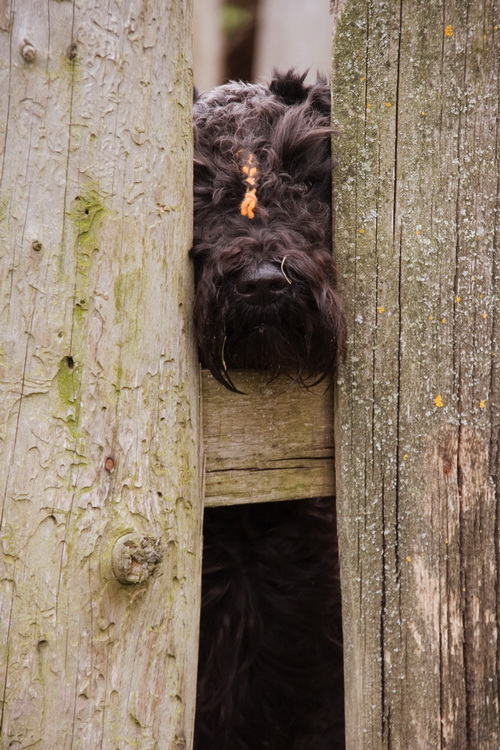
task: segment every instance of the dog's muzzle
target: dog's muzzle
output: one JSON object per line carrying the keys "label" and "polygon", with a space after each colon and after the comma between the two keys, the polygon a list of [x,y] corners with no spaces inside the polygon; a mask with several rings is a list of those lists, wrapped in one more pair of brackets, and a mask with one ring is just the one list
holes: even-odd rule
{"label": "dog's muzzle", "polygon": [[287,293],[290,282],[281,269],[271,263],[265,262],[251,268],[247,268],[240,271],[235,280],[235,288],[237,293],[244,302],[252,305],[265,306],[278,301]]}

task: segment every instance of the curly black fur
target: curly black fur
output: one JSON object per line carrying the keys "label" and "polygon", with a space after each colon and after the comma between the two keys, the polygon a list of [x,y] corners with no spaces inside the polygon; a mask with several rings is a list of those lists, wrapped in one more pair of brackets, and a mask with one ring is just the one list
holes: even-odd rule
{"label": "curly black fur", "polygon": [[[330,94],[325,81],[321,78],[311,86],[304,85],[304,77],[289,73],[275,76],[270,85],[230,83],[198,98],[194,106],[194,241],[191,254],[195,261],[196,283],[194,317],[202,361],[219,381],[235,391],[227,370],[233,367],[254,367],[287,374],[304,382],[318,381],[331,374],[345,343],[345,326],[337,288],[337,277],[331,250],[331,215]],[[247,154],[256,156],[258,203],[253,220],[240,214],[240,205],[246,191],[241,167]],[[275,289],[260,305],[248,300],[248,281],[258,280],[262,273],[272,276]]]}
{"label": "curly black fur", "polygon": [[[330,376],[345,345],[345,329],[331,248],[330,148],[329,91],[323,78],[307,87],[303,77],[290,72],[275,76],[269,85],[230,83],[198,98],[194,108],[195,152],[195,218],[193,254],[196,272],[195,322],[202,361],[222,384],[236,391],[227,369],[250,366],[285,374],[306,384]],[[341,750],[344,746],[341,617],[333,498],[209,509],[205,513],[202,605],[195,750]],[[257,203],[254,218],[240,213],[246,189],[242,167],[251,155],[255,158]]]}
{"label": "curly black fur", "polygon": [[341,616],[333,507],[331,498],[208,509],[206,513],[203,570],[202,610],[195,743],[195,750],[340,750],[344,747]]}

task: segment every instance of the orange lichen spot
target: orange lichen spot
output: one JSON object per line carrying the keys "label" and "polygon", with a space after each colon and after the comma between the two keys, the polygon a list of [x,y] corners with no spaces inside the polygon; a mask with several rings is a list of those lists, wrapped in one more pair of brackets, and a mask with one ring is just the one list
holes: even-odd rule
{"label": "orange lichen spot", "polygon": [[484,409],[486,404],[486,400],[480,400],[479,404],[479,408],[481,409]]}
{"label": "orange lichen spot", "polygon": [[483,312],[481,316],[484,319],[486,319],[488,316],[486,312]]}
{"label": "orange lichen spot", "polygon": [[444,406],[443,402],[442,397],[439,393],[435,398],[434,401],[435,406],[439,408],[443,407]]}
{"label": "orange lichen spot", "polygon": [[421,111],[420,115],[425,117],[426,116],[426,112],[425,111]]}
{"label": "orange lichen spot", "polygon": [[392,107],[392,102],[386,102],[385,104],[387,108]]}
{"label": "orange lichen spot", "polygon": [[381,314],[385,312],[385,308],[384,306],[381,306],[377,307],[377,311],[380,315]]}
{"label": "orange lichen spot", "polygon": [[453,28],[451,25],[447,25],[445,29],[444,33],[446,37],[452,37],[453,35]]}
{"label": "orange lichen spot", "polygon": [[410,563],[412,562],[412,560],[411,556],[407,556],[406,559],[407,562]]}
{"label": "orange lichen spot", "polygon": [[371,103],[368,103],[367,105],[367,109],[371,109],[372,106]]}
{"label": "orange lichen spot", "polygon": [[441,323],[444,324],[448,321],[447,320],[444,316],[441,320]]}
{"label": "orange lichen spot", "polygon": [[403,456],[403,460],[405,461],[409,458],[409,454],[405,453]]}
{"label": "orange lichen spot", "polygon": [[458,303],[461,301],[461,297],[457,295],[455,299],[455,302]]}
{"label": "orange lichen spot", "polygon": [[363,234],[365,233],[365,229],[363,228],[359,228],[358,232],[359,234]]}
{"label": "orange lichen spot", "polygon": [[421,230],[420,229],[416,229],[415,231],[416,235],[420,235],[421,234]]}
{"label": "orange lichen spot", "polygon": [[434,320],[434,316],[433,315],[429,315],[428,318],[430,320]]}

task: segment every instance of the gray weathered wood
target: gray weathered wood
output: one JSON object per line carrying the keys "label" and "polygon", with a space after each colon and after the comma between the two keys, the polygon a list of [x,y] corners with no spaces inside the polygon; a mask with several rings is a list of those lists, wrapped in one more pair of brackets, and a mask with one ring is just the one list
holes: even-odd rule
{"label": "gray weathered wood", "polygon": [[337,3],[333,89],[338,167],[335,178],[336,246],[349,304],[350,347],[348,360],[341,373],[336,415],[337,482],[345,625],[348,750],[399,749],[497,750],[500,745],[498,619],[499,551],[498,544],[499,370],[498,302],[499,280],[499,7],[498,0],[435,2],[420,0],[348,0]]}
{"label": "gray weathered wood", "polygon": [[[0,596],[0,702],[2,747],[76,748],[190,748],[196,672],[201,500],[198,440],[198,384],[196,354],[190,327],[191,273],[187,258],[191,226],[191,139],[190,4],[132,0],[56,2],[55,0],[0,2],[0,316],[0,500],[2,504]],[[111,562],[115,541],[130,532],[145,565],[139,577],[133,564],[123,580],[147,580],[135,586],[120,585],[113,575]]]}
{"label": "gray weathered wood", "polygon": [[323,383],[307,390],[285,378],[279,378],[269,383],[265,373],[247,371],[234,373],[235,383],[246,395],[232,393],[218,384],[205,370],[202,374],[204,448],[206,460],[205,486],[205,504],[209,506],[269,501],[277,501],[330,495],[334,494],[333,429],[333,390]]}

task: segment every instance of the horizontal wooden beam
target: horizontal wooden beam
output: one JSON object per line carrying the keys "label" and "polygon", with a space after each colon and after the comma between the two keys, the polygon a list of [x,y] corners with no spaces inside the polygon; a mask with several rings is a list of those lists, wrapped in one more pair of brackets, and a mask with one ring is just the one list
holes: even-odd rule
{"label": "horizontal wooden beam", "polygon": [[202,405],[205,460],[205,506],[277,501],[331,495],[335,493],[333,423],[333,389],[324,383],[307,390],[283,377],[268,382],[268,376],[262,373],[249,371],[231,373],[232,380],[245,395],[232,393],[217,383],[207,371],[202,371]]}

